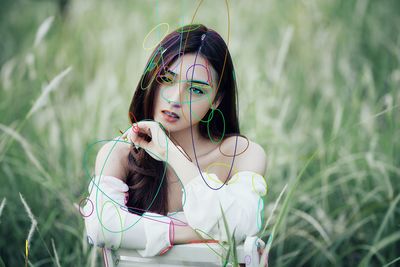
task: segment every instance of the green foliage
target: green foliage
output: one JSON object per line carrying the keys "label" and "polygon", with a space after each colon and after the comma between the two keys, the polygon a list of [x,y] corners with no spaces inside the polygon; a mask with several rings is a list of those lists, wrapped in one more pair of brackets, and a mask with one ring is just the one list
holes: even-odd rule
{"label": "green foliage", "polygon": [[224,212],[221,205],[220,204],[220,208],[223,220],[224,226],[228,240],[228,244],[229,246],[228,250],[223,266],[224,266],[228,265],[226,264],[232,262],[232,266],[237,267],[239,263],[238,264],[237,246],[235,236],[236,227],[233,231],[231,236],[229,226]]}

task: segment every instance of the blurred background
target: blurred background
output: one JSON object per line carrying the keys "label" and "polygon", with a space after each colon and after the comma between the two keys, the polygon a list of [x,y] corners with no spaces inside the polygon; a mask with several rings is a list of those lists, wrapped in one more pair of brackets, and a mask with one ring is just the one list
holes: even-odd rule
{"label": "blurred background", "polygon": [[[400,0],[341,0],[333,1],[301,0],[229,1],[229,20],[225,1],[204,0],[194,20],[218,31],[229,44],[235,67],[238,84],[241,132],[265,148],[268,158],[267,182],[269,191],[265,198],[265,219],[271,218],[263,239],[267,240],[276,226],[269,259],[270,266],[400,266],[400,112]],[[169,23],[169,32],[191,21],[199,1],[147,1],[121,0],[117,1],[71,0],[1,0],[0,5],[0,236],[0,266],[24,266],[26,258],[26,244],[32,223],[37,222],[29,236],[28,266],[103,266],[97,250],[89,246],[84,236],[83,220],[77,208],[81,199],[85,197],[97,150],[104,142],[97,141],[111,139],[129,127],[128,109],[132,96],[151,51],[143,49],[143,39],[159,23]],[[158,27],[148,39],[148,44],[156,44],[165,31],[166,27]],[[273,213],[273,207],[282,191],[282,197]]]}

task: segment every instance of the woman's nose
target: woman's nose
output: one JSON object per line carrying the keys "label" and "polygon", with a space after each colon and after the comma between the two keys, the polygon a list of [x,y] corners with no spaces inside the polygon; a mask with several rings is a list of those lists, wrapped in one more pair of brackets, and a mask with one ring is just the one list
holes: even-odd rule
{"label": "woman's nose", "polygon": [[173,105],[172,106],[176,108],[180,108],[180,104],[178,103],[173,103]]}
{"label": "woman's nose", "polygon": [[167,100],[167,102],[173,105],[173,107],[181,108],[181,98],[184,97],[180,95],[180,91],[178,86],[175,87],[170,89],[170,91],[171,91]]}
{"label": "woman's nose", "polygon": [[166,101],[170,104],[172,104],[172,107],[179,108],[181,107],[180,103],[178,102],[173,101],[169,99]]}

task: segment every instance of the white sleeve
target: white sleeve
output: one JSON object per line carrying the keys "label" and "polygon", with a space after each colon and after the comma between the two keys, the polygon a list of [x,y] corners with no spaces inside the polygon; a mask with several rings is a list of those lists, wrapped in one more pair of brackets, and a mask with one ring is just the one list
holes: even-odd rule
{"label": "white sleeve", "polygon": [[229,183],[222,186],[222,182],[218,178],[216,174],[212,173],[203,172],[196,177],[184,186],[182,199],[183,207],[188,223],[192,228],[199,230],[198,233],[207,239],[211,238],[222,241],[228,241],[221,212],[220,203],[224,212],[228,225],[231,236],[235,227],[235,239],[237,243],[241,242],[247,236],[255,235],[261,228],[261,221],[263,210],[262,200],[261,196],[266,195],[266,183],[264,179],[261,175],[251,171],[241,171],[232,176]]}
{"label": "white sleeve", "polygon": [[144,257],[149,257],[157,255],[171,245],[169,238],[170,234],[170,227],[171,219],[156,213],[146,212],[141,216],[128,212],[125,203],[125,197],[129,188],[122,180],[112,176],[96,176],[91,181],[88,188],[90,194],[83,209],[82,214],[85,220],[85,225],[88,241],[97,246],[117,249],[120,247],[131,249],[135,249]]}

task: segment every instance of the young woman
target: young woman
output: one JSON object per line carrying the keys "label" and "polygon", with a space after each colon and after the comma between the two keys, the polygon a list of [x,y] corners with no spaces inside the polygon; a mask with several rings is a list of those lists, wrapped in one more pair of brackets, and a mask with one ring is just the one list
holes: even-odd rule
{"label": "young woman", "polygon": [[86,230],[89,242],[99,246],[114,248],[122,247],[136,249],[144,257],[163,254],[175,244],[204,240],[228,241],[223,221],[222,210],[227,220],[229,230],[239,244],[247,236],[256,235],[261,226],[262,204],[261,196],[266,193],[266,185],[263,176],[266,171],[266,156],[262,147],[241,135],[239,130],[237,89],[233,64],[225,42],[218,33],[199,24],[180,28],[166,36],[154,50],[135,91],[129,110],[129,115],[132,127],[100,149],[96,159],[95,176],[88,187],[90,195],[84,209]]}

